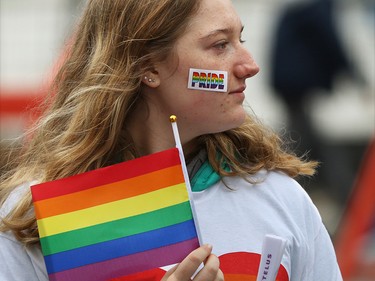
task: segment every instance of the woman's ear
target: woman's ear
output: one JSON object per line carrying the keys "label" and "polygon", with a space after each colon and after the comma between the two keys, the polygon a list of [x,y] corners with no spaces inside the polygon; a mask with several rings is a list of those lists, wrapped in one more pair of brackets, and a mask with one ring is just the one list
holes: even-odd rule
{"label": "woman's ear", "polygon": [[156,71],[158,70],[149,70],[151,71],[146,71],[144,75],[143,76],[142,82],[146,85],[152,88],[155,88],[159,86],[160,84],[160,80],[159,73]]}

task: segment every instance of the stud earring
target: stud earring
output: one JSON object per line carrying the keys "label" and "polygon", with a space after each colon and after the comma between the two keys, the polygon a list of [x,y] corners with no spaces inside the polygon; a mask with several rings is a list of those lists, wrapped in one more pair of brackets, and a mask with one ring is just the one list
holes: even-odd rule
{"label": "stud earring", "polygon": [[144,79],[151,83],[154,82],[156,81],[152,79],[147,77],[146,75],[144,78]]}

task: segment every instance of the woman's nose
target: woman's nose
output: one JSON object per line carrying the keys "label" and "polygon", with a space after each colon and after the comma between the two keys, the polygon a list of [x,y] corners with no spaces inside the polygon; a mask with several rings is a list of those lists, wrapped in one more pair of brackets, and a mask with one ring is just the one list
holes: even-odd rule
{"label": "woman's nose", "polygon": [[247,50],[242,46],[242,50],[239,55],[239,59],[238,63],[235,68],[234,73],[238,78],[249,78],[255,75],[260,71],[259,67],[253,58],[250,52]]}

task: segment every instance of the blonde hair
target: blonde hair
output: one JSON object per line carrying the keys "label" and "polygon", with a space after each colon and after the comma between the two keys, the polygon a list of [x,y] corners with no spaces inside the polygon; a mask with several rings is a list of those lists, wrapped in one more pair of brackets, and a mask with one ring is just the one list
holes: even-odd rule
{"label": "blonde hair", "polygon": [[[69,176],[112,164],[118,155],[122,155],[121,160],[128,160],[138,156],[131,139],[124,129],[124,125],[135,104],[141,101],[140,91],[143,74],[156,62],[166,59],[173,51],[174,44],[185,29],[199,7],[199,0],[89,0],[70,47],[67,52],[67,57],[54,81],[48,106],[44,116],[27,135],[25,143],[16,161],[8,164],[14,168],[3,174],[0,190],[0,205],[2,205],[17,185],[34,180],[42,182]],[[212,166],[222,175],[239,175],[252,174],[262,169],[279,169],[292,176],[300,174],[313,174],[314,163],[306,163],[281,149],[281,141],[274,133],[270,134],[259,124],[249,117],[240,128],[221,133],[199,137],[201,144],[206,146]],[[26,244],[38,242],[38,234],[30,192],[28,190],[18,204],[1,223],[0,231],[11,230],[20,241]],[[231,164],[232,171],[228,172],[222,169],[221,160]],[[222,158],[217,161],[216,154],[219,149]]]}

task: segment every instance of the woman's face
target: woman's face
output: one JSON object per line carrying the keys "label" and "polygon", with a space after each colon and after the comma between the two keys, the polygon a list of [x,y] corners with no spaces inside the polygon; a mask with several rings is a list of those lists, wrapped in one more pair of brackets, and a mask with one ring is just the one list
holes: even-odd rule
{"label": "woman's face", "polygon": [[[241,41],[242,24],[230,0],[203,0],[197,13],[191,20],[187,30],[177,41],[175,47],[175,54],[165,61],[157,64],[155,70],[158,75],[160,84],[156,89],[156,101],[162,114],[177,114],[180,131],[184,129],[184,134],[192,138],[204,134],[220,132],[237,127],[243,123],[246,113],[243,107],[245,84],[245,80],[257,73],[259,69],[251,55],[244,47]],[[227,71],[227,90],[223,92],[188,88],[190,68],[204,70]]]}

